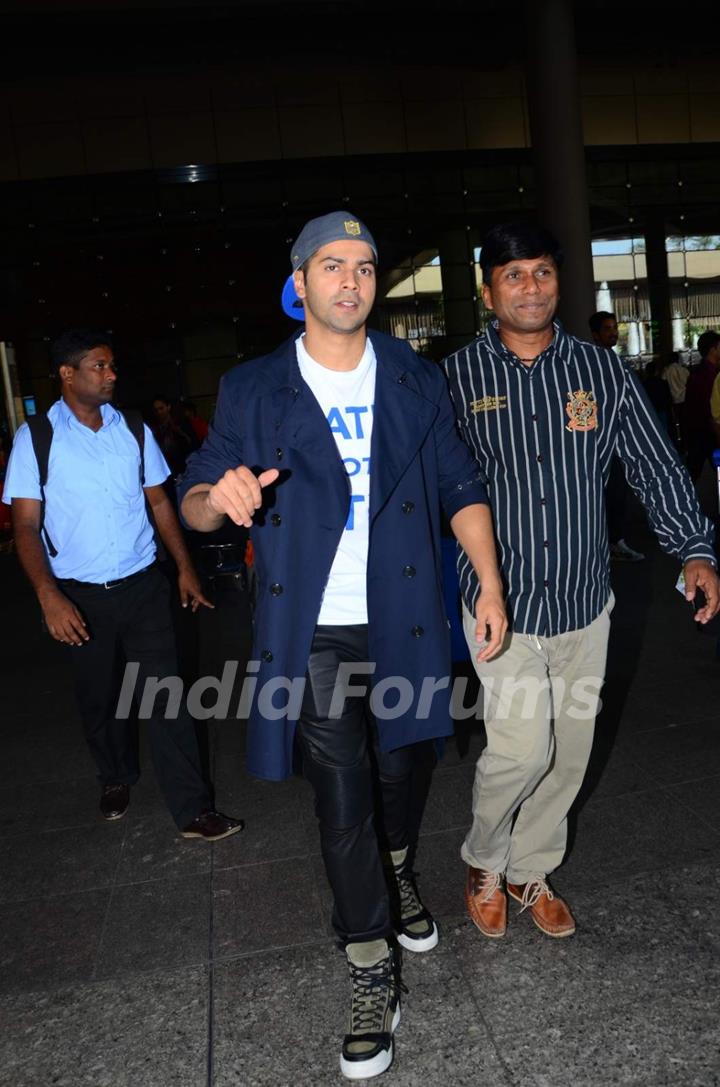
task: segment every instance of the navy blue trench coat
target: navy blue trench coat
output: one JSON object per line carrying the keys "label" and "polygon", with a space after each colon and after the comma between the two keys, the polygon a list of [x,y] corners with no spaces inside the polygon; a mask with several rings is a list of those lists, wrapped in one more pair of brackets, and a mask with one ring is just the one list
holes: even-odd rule
{"label": "navy blue trench coat", "polygon": [[[376,665],[373,676],[356,676],[352,683],[383,683],[383,704],[403,711],[377,723],[382,750],[451,734],[450,699],[450,638],[441,580],[440,506],[449,518],[468,504],[488,502],[478,465],[457,434],[455,418],[441,368],[418,357],[406,343],[376,332],[369,333],[378,360],[370,462],[370,520],[367,583],[369,658]],[[257,697],[269,680],[277,689],[272,706],[294,708],[279,678],[303,680],[322,596],[351,505],[349,480],[329,426],[316,399],[300,375],[294,337],[270,354],[235,367],[222,378],[214,421],[203,447],[189,459],[180,497],[198,483],[215,483],[229,469],[244,464],[257,471],[276,466],[282,473],[279,481],[264,492],[265,503],[252,528],[258,586],[253,647],[257,683],[248,721],[247,767],[256,776],[278,780],[291,774],[296,713],[267,712],[267,701]],[[394,690],[390,677],[400,677],[404,690]],[[447,683],[429,699],[430,684]],[[425,680],[423,709],[417,714]],[[408,680],[414,695],[408,706]]]}

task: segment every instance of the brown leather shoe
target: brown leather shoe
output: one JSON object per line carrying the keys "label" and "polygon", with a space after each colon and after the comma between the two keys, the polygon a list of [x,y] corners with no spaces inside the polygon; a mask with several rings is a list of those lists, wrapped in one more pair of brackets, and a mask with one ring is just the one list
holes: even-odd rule
{"label": "brown leather shoe", "polygon": [[186,838],[199,838],[209,841],[216,841],[234,834],[244,829],[244,821],[232,818],[210,809],[204,811],[185,827],[181,831],[181,837]]}
{"label": "brown leather shoe", "polygon": [[507,884],[508,893],[516,900],[522,904],[522,911],[528,910],[535,924],[547,935],[557,938],[569,936],[575,933],[576,927],[572,913],[564,900],[554,893],[545,879],[537,876],[523,885]]}
{"label": "brown leather shoe", "polygon": [[507,924],[507,898],[502,885],[502,874],[467,865],[468,870],[465,894],[465,901],[470,918],[478,929],[485,935],[492,938],[498,938],[505,935]]}

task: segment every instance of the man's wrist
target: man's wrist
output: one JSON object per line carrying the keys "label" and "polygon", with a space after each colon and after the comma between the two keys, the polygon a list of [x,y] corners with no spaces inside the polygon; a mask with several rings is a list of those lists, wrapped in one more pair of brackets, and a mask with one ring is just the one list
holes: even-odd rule
{"label": "man's wrist", "polygon": [[713,569],[717,571],[718,567],[717,559],[714,557],[702,555],[700,556],[694,556],[683,560],[683,568],[694,562],[700,562],[709,564]]}
{"label": "man's wrist", "polygon": [[499,576],[482,577],[478,574],[478,579],[480,586],[480,590],[481,594],[490,595],[496,595],[503,596],[503,587],[502,582]]}
{"label": "man's wrist", "polygon": [[49,600],[58,595],[62,595],[60,589],[55,581],[47,581],[36,587],[36,594],[39,602],[42,606]]}

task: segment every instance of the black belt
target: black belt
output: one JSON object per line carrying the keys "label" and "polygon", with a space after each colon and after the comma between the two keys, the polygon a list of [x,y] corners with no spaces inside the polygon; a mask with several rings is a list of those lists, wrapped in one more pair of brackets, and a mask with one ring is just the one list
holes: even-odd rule
{"label": "black belt", "polygon": [[108,590],[127,584],[145,575],[155,568],[156,563],[153,563],[143,569],[125,577],[100,583],[85,582],[70,578],[64,579],[57,579],[60,584],[65,584],[82,586],[90,588],[102,588]]}

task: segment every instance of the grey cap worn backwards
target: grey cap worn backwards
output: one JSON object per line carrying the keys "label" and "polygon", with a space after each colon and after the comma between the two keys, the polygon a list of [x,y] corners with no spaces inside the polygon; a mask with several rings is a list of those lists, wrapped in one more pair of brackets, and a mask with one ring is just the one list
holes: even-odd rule
{"label": "grey cap worn backwards", "polygon": [[300,267],[320,248],[332,242],[342,240],[357,240],[366,242],[371,249],[376,260],[378,256],[375,241],[366,226],[349,212],[338,211],[310,220],[302,229],[291,250],[291,264],[294,271]]}

